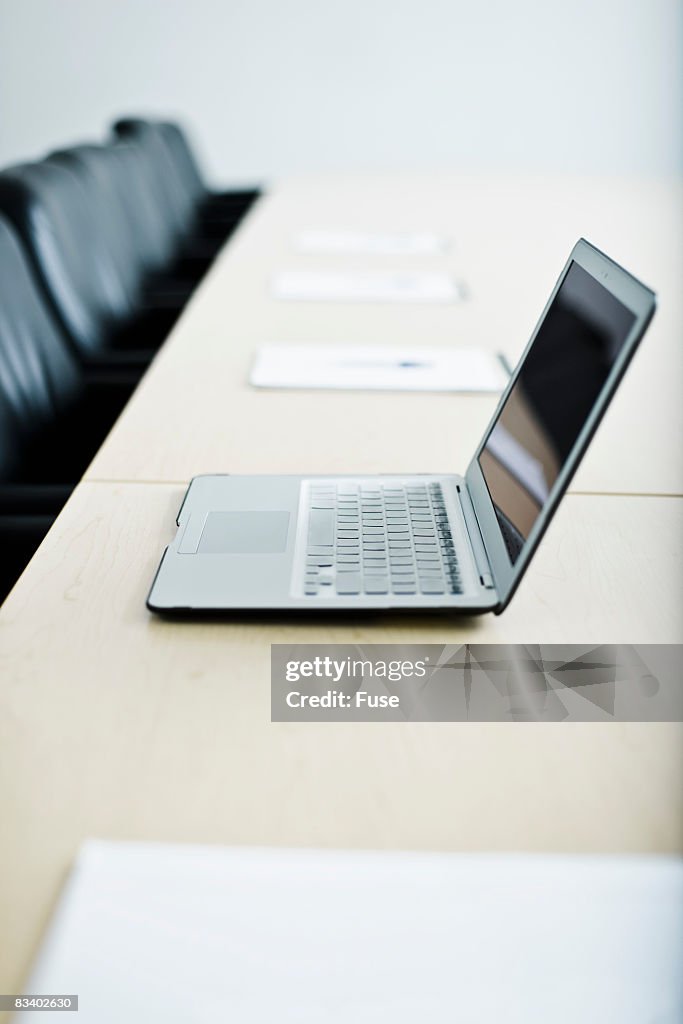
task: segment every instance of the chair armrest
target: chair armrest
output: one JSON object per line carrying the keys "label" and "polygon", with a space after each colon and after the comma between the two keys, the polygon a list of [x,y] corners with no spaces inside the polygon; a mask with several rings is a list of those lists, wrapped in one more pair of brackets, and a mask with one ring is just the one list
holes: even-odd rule
{"label": "chair armrest", "polygon": [[0,483],[0,517],[15,516],[56,516],[66,502],[73,489],[71,485],[65,484],[18,483]]}
{"label": "chair armrest", "polygon": [[122,387],[127,387],[130,392],[136,387],[150,363],[153,356],[151,352],[134,350],[122,351],[112,351],[97,353],[91,353],[82,359],[82,364],[85,382],[88,387],[111,384]]}

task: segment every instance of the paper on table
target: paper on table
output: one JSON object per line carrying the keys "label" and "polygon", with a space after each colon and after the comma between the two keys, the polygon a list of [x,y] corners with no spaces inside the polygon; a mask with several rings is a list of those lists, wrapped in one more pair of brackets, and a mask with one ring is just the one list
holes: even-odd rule
{"label": "paper on table", "polygon": [[434,232],[402,232],[370,231],[328,228],[302,230],[294,236],[294,247],[302,252],[356,255],[363,254],[390,256],[417,255],[430,255],[445,251],[449,245],[448,239]]}
{"label": "paper on table", "polygon": [[[454,1024],[607,1024],[679,1023],[683,1009],[680,955],[683,944],[683,863],[668,858],[432,854],[273,850],[125,843],[91,842],[85,845],[43,944],[26,991],[37,993],[77,992],[80,1024],[119,1024],[124,1021],[188,1024],[291,1022],[298,1024]],[[24,1024],[41,1024],[40,1011],[15,1018]]]}
{"label": "paper on table", "polygon": [[500,358],[491,353],[477,349],[455,348],[402,348],[367,346],[265,345],[258,350],[249,380],[255,387],[288,388],[418,391],[499,392],[507,385],[509,375]]}
{"label": "paper on table", "polygon": [[427,303],[450,303],[460,301],[463,297],[463,286],[447,273],[435,272],[381,271],[332,271],[290,270],[277,273],[271,283],[273,296],[277,299],[295,301]]}

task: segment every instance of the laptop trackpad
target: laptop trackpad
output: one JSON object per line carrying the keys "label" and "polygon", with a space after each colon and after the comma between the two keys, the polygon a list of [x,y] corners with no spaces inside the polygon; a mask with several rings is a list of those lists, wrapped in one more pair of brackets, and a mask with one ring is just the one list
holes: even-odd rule
{"label": "laptop trackpad", "polygon": [[207,516],[198,549],[199,553],[218,554],[250,554],[283,552],[286,548],[290,514],[288,511],[214,511]]}

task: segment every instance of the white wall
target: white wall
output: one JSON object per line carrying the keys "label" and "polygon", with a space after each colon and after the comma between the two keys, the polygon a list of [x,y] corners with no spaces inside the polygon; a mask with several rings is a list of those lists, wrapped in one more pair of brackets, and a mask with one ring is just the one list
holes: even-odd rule
{"label": "white wall", "polygon": [[683,4],[675,0],[291,0],[0,0],[0,164],[36,155],[48,147],[102,134],[109,119],[123,112],[176,114],[190,125],[210,176],[220,180],[270,179],[301,170],[455,167],[641,173],[678,173],[683,166],[682,64],[681,51]]}

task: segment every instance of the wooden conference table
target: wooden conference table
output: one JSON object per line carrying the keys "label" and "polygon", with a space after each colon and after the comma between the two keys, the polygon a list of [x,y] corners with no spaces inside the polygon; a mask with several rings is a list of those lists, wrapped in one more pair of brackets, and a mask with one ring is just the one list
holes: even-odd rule
{"label": "wooden conference table", "polygon": [[[683,852],[683,726],[676,724],[315,725],[270,723],[269,652],[271,642],[683,642],[683,402],[681,187],[671,182],[422,177],[298,179],[272,189],[215,264],[34,559],[0,611],[0,992],[19,991],[78,845],[86,836],[249,844],[472,850]],[[660,292],[658,314],[527,577],[505,615],[449,621],[437,617],[275,622],[168,623],[146,612],[144,598],[190,476],[210,471],[287,473],[463,471],[496,402],[491,396],[257,392],[245,379],[256,345],[269,342],[478,345],[518,356],[574,241],[583,233]],[[463,304],[411,306],[277,302],[270,297],[269,279],[279,268],[387,268],[450,270],[467,282],[469,297]],[[301,255],[291,242],[299,229],[342,225],[372,230],[436,230],[453,239],[452,248],[434,255],[407,257]]]}

